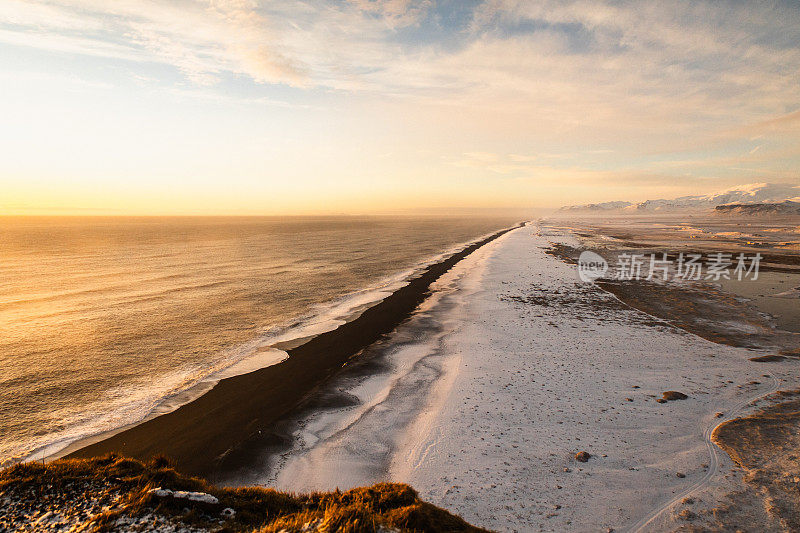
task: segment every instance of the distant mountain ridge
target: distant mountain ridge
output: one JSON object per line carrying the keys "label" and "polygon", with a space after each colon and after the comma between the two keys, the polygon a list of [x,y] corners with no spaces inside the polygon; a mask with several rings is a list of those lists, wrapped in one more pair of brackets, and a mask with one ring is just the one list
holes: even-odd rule
{"label": "distant mountain ridge", "polygon": [[718,206],[714,209],[716,214],[725,215],[739,215],[752,216],[775,215],[800,215],[800,202],[786,200],[785,202],[771,203],[739,204],[727,204]]}
{"label": "distant mountain ridge", "polygon": [[714,210],[718,207],[731,204],[745,205],[770,203],[777,204],[788,201],[793,202],[800,202],[800,185],[760,183],[739,186],[717,193],[706,195],[680,197],[670,200],[666,199],[648,200],[638,203],[634,203],[623,201],[616,201],[592,204],[567,206],[561,208],[560,212],[603,213],[631,213],[706,211]]}

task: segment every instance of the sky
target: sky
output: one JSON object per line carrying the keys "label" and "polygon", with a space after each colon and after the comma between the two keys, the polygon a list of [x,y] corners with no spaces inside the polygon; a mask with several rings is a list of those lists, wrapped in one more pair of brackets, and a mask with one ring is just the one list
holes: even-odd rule
{"label": "sky", "polygon": [[502,210],[617,200],[638,201],[714,192],[753,182],[800,183],[800,3],[788,2],[703,1],[341,0],[70,0],[34,1],[0,1],[0,214],[347,214],[474,208]]}

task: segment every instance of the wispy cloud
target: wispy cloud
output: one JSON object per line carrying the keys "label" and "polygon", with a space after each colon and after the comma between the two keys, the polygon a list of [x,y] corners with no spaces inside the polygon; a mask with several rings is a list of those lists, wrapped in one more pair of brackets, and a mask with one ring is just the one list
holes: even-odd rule
{"label": "wispy cloud", "polygon": [[19,46],[28,46],[59,52],[80,54],[135,61],[164,63],[178,68],[191,80],[199,84],[211,84],[223,73],[246,74],[258,83],[283,83],[302,86],[306,79],[303,65],[297,59],[289,59],[276,36],[269,19],[261,14],[256,3],[245,0],[211,0],[207,2],[186,1],[122,0],[111,2],[88,0],[37,2],[10,0],[0,10],[3,29],[0,35],[0,41]]}

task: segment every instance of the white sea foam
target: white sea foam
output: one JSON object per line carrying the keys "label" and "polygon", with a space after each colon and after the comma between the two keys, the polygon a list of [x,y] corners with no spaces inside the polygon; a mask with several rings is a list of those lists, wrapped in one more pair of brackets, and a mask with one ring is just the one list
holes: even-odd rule
{"label": "white sea foam", "polygon": [[149,381],[109,390],[101,401],[86,406],[77,413],[70,405],[51,414],[62,429],[28,442],[27,452],[17,457],[6,458],[4,465],[26,460],[54,459],[64,456],[79,447],[109,436],[134,425],[172,411],[202,395],[223,379],[256,371],[279,363],[289,357],[285,350],[309,338],[332,330],[356,317],[366,309],[378,303],[398,289],[407,284],[409,279],[428,267],[490,235],[485,234],[423,261],[411,268],[381,280],[369,287],[349,294],[334,301],[314,306],[309,314],[289,321],[283,326],[271,328],[251,341],[231,348],[221,355],[214,364],[177,369],[171,373],[160,377],[155,383]]}

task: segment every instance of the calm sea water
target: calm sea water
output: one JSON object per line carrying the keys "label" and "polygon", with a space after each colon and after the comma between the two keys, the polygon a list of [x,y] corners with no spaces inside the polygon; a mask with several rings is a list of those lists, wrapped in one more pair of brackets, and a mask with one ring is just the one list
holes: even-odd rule
{"label": "calm sea water", "polygon": [[273,343],[334,327],[354,311],[393,289],[412,270],[451,248],[514,222],[500,219],[408,218],[10,218],[0,219],[0,463],[52,453],[72,440],[142,420],[168,399],[236,364],[258,366],[266,354],[274,358]]}

